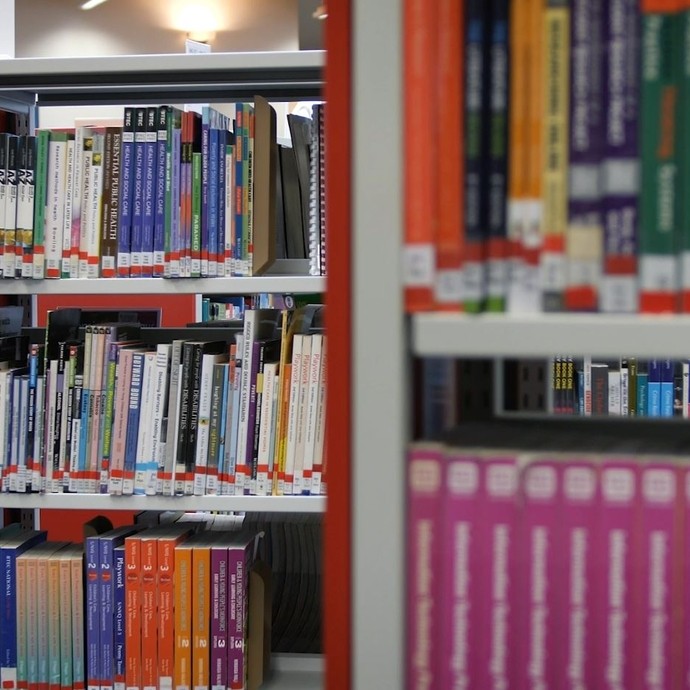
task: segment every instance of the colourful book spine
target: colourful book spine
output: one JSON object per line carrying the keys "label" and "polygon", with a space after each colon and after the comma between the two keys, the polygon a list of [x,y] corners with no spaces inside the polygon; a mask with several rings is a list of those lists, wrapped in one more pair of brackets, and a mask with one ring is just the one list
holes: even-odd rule
{"label": "colourful book spine", "polygon": [[28,587],[27,572],[27,564],[25,556],[21,556],[17,559],[16,566],[16,601],[17,623],[17,676],[16,687],[20,690],[28,690],[28,610],[27,591]]}
{"label": "colourful book spine", "polygon": [[439,450],[433,447],[419,447],[411,450],[408,462],[407,568],[407,612],[406,669],[407,687],[411,690],[438,686],[438,649],[436,637],[436,623],[441,611],[437,597],[439,589],[439,560],[441,545],[440,501],[442,497],[443,475],[443,459]]}
{"label": "colourful book spine", "polygon": [[444,0],[438,4],[438,63],[439,87],[445,96],[438,101],[438,127],[436,132],[438,139],[437,172],[439,183],[436,187],[439,219],[436,241],[436,258],[434,292],[436,309],[457,311],[461,308],[463,283],[462,272],[464,233],[463,209],[464,127],[463,86],[465,77],[463,68],[464,16],[463,3],[456,0]]}
{"label": "colourful book spine", "polygon": [[88,537],[85,541],[85,578],[86,600],[86,647],[87,655],[86,659],[87,681],[88,690],[100,690],[100,663],[101,659],[100,636],[101,623],[100,590],[100,546],[98,537]]}
{"label": "colourful book spine", "polygon": [[134,492],[134,483],[136,462],[138,434],[140,418],[140,404],[145,354],[144,352],[133,352],[132,370],[129,393],[129,400],[123,476],[123,494],[130,495]]}
{"label": "colourful book spine", "polygon": [[210,664],[210,690],[225,690],[229,687],[228,678],[228,624],[229,620],[228,601],[228,548],[222,545],[213,545],[211,552],[211,619],[210,623],[211,631]]}
{"label": "colourful book spine", "polygon": [[75,139],[70,135],[67,144],[67,149],[65,179],[65,196],[62,241],[61,268],[61,278],[70,278],[70,266],[72,246],[72,230],[74,187],[76,168],[75,161],[77,157],[77,151]]}
{"label": "colourful book spine", "polygon": [[436,3],[429,3],[422,0],[406,0],[403,11],[404,53],[403,69],[405,80],[404,108],[405,118],[404,125],[405,141],[416,153],[414,162],[405,166],[404,177],[404,210],[405,236],[403,260],[403,281],[405,292],[405,307],[408,312],[430,310],[434,304],[436,207],[435,176],[435,136],[429,136],[430,128],[435,126],[435,118],[429,118],[429,105],[434,102],[435,82],[430,76],[436,73],[435,37],[436,33]]}
{"label": "colourful book spine", "polygon": [[219,198],[220,166],[219,153],[219,122],[220,114],[211,109],[211,117],[209,135],[209,159],[208,172],[209,176],[208,193],[208,220],[207,235],[208,275],[214,277],[218,275],[218,246],[219,224]]}
{"label": "colourful book spine", "polygon": [[51,132],[48,155],[46,194],[45,245],[46,278],[60,278],[62,250],[62,236],[64,220],[64,202],[67,147],[68,134],[59,132]]}
{"label": "colourful book spine", "polygon": [[181,544],[175,548],[175,569],[174,573],[175,591],[174,623],[175,637],[174,671],[173,686],[176,690],[191,690],[192,660],[192,593],[193,589],[192,578],[193,569],[191,544]]}
{"label": "colourful book spine", "polygon": [[157,643],[158,633],[157,588],[158,560],[158,540],[154,537],[142,539],[141,544],[141,557],[140,578],[141,600],[141,687],[145,690],[156,690],[159,686],[158,655]]}
{"label": "colourful book spine", "polygon": [[157,115],[157,127],[155,187],[155,201],[153,255],[153,277],[161,277],[165,276],[166,214],[166,191],[169,179],[168,172],[168,120],[171,116],[171,106],[160,106]]}
{"label": "colourful book spine", "polygon": [[490,7],[491,18],[489,31],[488,74],[488,119],[489,123],[488,142],[486,220],[487,233],[486,258],[486,310],[492,312],[504,312],[507,307],[509,255],[507,210],[508,158],[507,139],[508,135],[509,57],[509,0],[492,0]]}
{"label": "colourful book spine", "polygon": [[679,2],[675,0],[642,0],[642,13],[640,119],[641,182],[639,256],[640,310],[645,313],[672,312],[676,311],[679,286],[675,234],[679,219],[678,160],[679,151],[677,142],[679,103],[677,74],[680,64]]}
{"label": "colourful book spine", "polygon": [[170,265],[171,277],[180,277],[181,225],[180,215],[181,171],[181,153],[182,149],[181,132],[181,114],[174,110],[175,116],[172,134],[172,163],[171,200],[172,204],[171,213],[171,253]]}
{"label": "colourful book spine", "polygon": [[118,224],[117,277],[129,277],[131,264],[131,241],[132,217],[135,147],[135,109],[127,106],[124,110],[124,122],[122,135],[121,158],[121,174],[120,197]]}
{"label": "colourful book spine", "polygon": [[597,556],[601,564],[602,574],[607,573],[594,585],[599,587],[599,601],[594,611],[593,628],[601,631],[600,652],[596,658],[595,678],[607,678],[605,688],[628,688],[635,687],[634,667],[632,654],[636,641],[636,622],[633,613],[635,590],[633,586],[635,529],[638,504],[638,469],[635,463],[607,461],[601,471],[601,521],[597,531],[599,552]]}
{"label": "colourful book spine", "polygon": [[597,311],[601,278],[602,240],[601,159],[604,135],[603,128],[604,114],[602,105],[604,60],[602,50],[604,12],[600,3],[589,0],[572,0],[571,7],[572,14],[570,44],[570,98],[567,224],[565,235],[565,251],[567,266],[564,305],[568,311]]}
{"label": "colourful book spine", "polygon": [[660,417],[674,417],[674,364],[672,360],[668,359],[664,359],[659,362],[660,370]]}
{"label": "colourful book spine", "polygon": [[217,267],[217,275],[223,278],[226,274],[226,262],[225,258],[226,244],[226,200],[231,192],[230,183],[228,179],[228,166],[226,162],[226,152],[228,136],[227,125],[227,118],[223,118],[221,121],[222,128],[218,130],[218,149],[217,153],[218,161],[218,181],[216,194],[218,210],[216,255]]}
{"label": "colourful book spine", "polygon": [[126,583],[125,546],[119,546],[114,549],[114,580],[113,624],[114,628],[113,633],[113,690],[126,690],[126,657],[125,653],[126,635],[126,606],[125,589]]}
{"label": "colourful book spine", "polygon": [[61,595],[60,578],[60,551],[50,555],[47,565],[48,573],[48,588],[47,595],[48,611],[47,615],[48,635],[48,690],[60,690],[61,686],[61,614],[60,599]]}
{"label": "colourful book spine", "polygon": [[132,207],[130,247],[131,258],[130,273],[131,277],[141,277],[143,269],[143,249],[145,186],[145,180],[146,168],[145,164],[147,145],[146,108],[135,108],[135,122],[132,185]]}
{"label": "colourful book spine", "polygon": [[16,223],[17,215],[19,159],[21,154],[19,147],[20,143],[20,137],[9,135],[7,141],[5,206],[4,211],[4,265],[3,276],[7,278],[20,277],[15,275],[15,269],[17,245],[17,227]]}
{"label": "colourful book spine", "polygon": [[103,217],[101,233],[101,277],[106,278],[117,277],[117,266],[119,221],[122,178],[122,162],[121,157],[123,146],[123,128],[107,128],[106,133],[106,155],[104,175]]}
{"label": "colourful book spine", "polygon": [[153,254],[156,210],[156,192],[158,121],[158,108],[150,107],[146,109],[146,129],[144,154],[142,218],[142,277],[153,277]]}
{"label": "colourful book spine", "polygon": [[73,617],[72,608],[71,563],[75,547],[71,547],[62,551],[60,557],[60,685],[62,690],[72,690],[72,621]]}
{"label": "colourful book spine", "polygon": [[47,178],[50,132],[42,129],[38,134],[35,188],[33,250],[33,279],[45,279],[45,220],[47,189]]}
{"label": "colourful book spine", "polygon": [[37,149],[37,136],[27,136],[25,143],[25,165],[23,171],[23,176],[20,180],[18,205],[17,210],[17,222],[18,240],[21,244],[22,250],[22,257],[21,278],[33,278],[33,257],[36,179]]}
{"label": "colourful book spine", "polygon": [[210,142],[213,112],[209,106],[204,106],[202,110],[201,141],[201,180],[200,185],[201,207],[200,238],[200,275],[207,278],[209,274],[209,223],[210,201],[210,179],[211,155]]}
{"label": "colourful book spine", "polygon": [[73,632],[72,645],[72,686],[73,690],[85,690],[86,684],[86,678],[84,662],[85,657],[84,624],[84,601],[83,570],[84,566],[83,551],[75,554],[71,561],[72,587],[72,628]]}
{"label": "colourful book spine", "polygon": [[125,675],[126,689],[131,690],[141,690],[141,662],[142,658],[141,637],[141,589],[140,582],[141,552],[142,548],[141,540],[137,535],[125,539],[125,648],[126,652]]}
{"label": "colourful book spine", "polygon": [[245,542],[239,542],[230,545],[228,551],[228,573],[230,585],[229,592],[229,638],[228,665],[229,687],[233,690],[241,690],[246,687],[247,677],[247,665],[246,661],[247,647],[248,595],[248,586],[250,565],[249,556],[249,549]]}
{"label": "colourful book spine", "polygon": [[680,259],[680,311],[684,313],[690,312],[690,133],[684,125],[690,115],[690,3],[686,0],[681,0],[678,30],[680,34],[680,51],[679,102],[678,109],[680,125],[677,132],[678,142],[678,166],[679,202],[680,206],[678,227],[676,231],[677,241],[677,249]]}
{"label": "colourful book spine", "polygon": [[194,595],[192,599],[192,673],[191,684],[194,690],[208,690],[210,674],[209,662],[210,640],[210,571],[211,560],[209,544],[195,544],[193,551],[193,587]]}
{"label": "colourful book spine", "polygon": [[201,186],[202,154],[193,151],[192,156],[191,193],[191,254],[192,258],[191,269],[191,277],[201,277],[202,234],[201,233],[202,212],[201,203]]}
{"label": "colourful book spine", "polygon": [[234,184],[235,196],[234,205],[235,211],[233,239],[233,255],[234,275],[242,276],[242,233],[244,210],[243,177],[243,153],[245,142],[243,133],[245,116],[245,103],[237,103],[236,110],[234,164]]}
{"label": "colourful book spine", "polygon": [[601,185],[602,193],[602,216],[604,232],[604,258],[600,308],[604,312],[637,312],[639,305],[637,273],[638,267],[640,168],[639,148],[640,60],[640,4],[638,0],[608,0],[603,6],[603,82],[604,86],[603,113],[604,122],[603,135]]}

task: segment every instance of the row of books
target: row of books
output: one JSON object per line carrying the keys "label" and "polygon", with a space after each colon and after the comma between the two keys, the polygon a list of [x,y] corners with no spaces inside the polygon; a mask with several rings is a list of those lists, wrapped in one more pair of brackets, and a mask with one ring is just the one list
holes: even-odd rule
{"label": "row of books", "polygon": [[[582,434],[562,426],[545,435],[543,422],[539,427],[480,425],[456,436],[451,445],[417,443],[409,450],[408,473],[406,673],[408,688],[450,687],[635,688],[639,687],[682,688],[690,670],[690,600],[688,596],[690,505],[687,447],[674,454],[653,453],[642,459],[633,457],[630,439],[604,432],[597,442],[607,451],[592,454],[590,446],[580,450]],[[656,442],[635,444],[637,450],[664,447]]]}
{"label": "row of books", "polygon": [[[12,526],[0,531],[0,553],[5,569],[3,593],[0,673],[4,689],[79,688],[97,689],[192,688],[258,688],[270,656],[270,625],[264,626],[264,610],[270,611],[270,570],[256,559],[258,534],[242,528],[242,517],[229,516],[211,523],[182,516],[177,522],[156,527],[126,526],[85,538],[84,544],[48,541],[46,531],[25,530]],[[253,675],[259,680],[249,681],[250,653],[253,657]],[[248,648],[250,615],[253,650]]]}
{"label": "row of books", "polygon": [[533,312],[543,311],[682,312],[690,311],[690,237],[689,232],[690,137],[686,125],[690,96],[690,77],[685,56],[689,48],[690,9],[684,0],[489,0],[445,0],[439,3],[407,0],[404,5],[405,132],[407,151],[405,174],[405,267],[406,306],[409,311],[443,310]]}
{"label": "row of books", "polygon": [[201,301],[201,318],[202,322],[242,320],[245,311],[249,309],[264,309],[268,308],[287,309],[294,309],[301,306],[323,302],[323,295],[318,293],[292,295],[272,293],[268,294],[258,294],[247,296],[223,296],[203,297]]}
{"label": "row of books", "polygon": [[597,415],[651,417],[679,417],[687,419],[690,415],[690,362],[654,359],[621,358],[615,361],[593,361],[592,356],[581,359],[555,357],[551,362],[552,382],[549,409],[555,414],[590,416]]}
{"label": "row of books", "polygon": [[64,492],[157,495],[311,495],[324,493],[324,453],[326,337],[320,332],[321,306],[288,310],[246,310],[244,319],[219,330],[195,329],[196,339],[181,338],[155,344],[144,343],[144,331],[135,324],[82,325],[79,309],[58,309],[49,314],[44,344],[27,345],[27,336],[3,338],[4,368],[0,367],[0,462],[3,491]]}
{"label": "row of books", "polygon": [[122,121],[108,126],[78,124],[71,130],[39,130],[35,136],[0,133],[0,275],[8,278],[187,277],[248,276],[263,273],[277,258],[309,259],[314,273],[320,274],[325,252],[325,197],[323,183],[323,105],[314,105],[315,122],[297,115],[288,116],[296,141],[294,147],[276,145],[276,112],[266,100],[257,96],[254,103],[236,103],[234,119],[207,105],[199,112],[169,106],[124,108]]}

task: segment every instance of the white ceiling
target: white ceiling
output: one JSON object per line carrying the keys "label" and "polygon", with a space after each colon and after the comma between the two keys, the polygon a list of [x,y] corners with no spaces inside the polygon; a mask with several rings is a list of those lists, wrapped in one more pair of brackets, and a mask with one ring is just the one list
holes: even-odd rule
{"label": "white ceiling", "polygon": [[212,44],[214,52],[230,51],[293,50],[318,47],[321,39],[319,21],[311,19],[310,14],[318,3],[313,0],[110,0],[88,12],[80,9],[81,0],[16,0],[16,57],[49,57],[183,52],[186,30],[207,28],[216,32]]}

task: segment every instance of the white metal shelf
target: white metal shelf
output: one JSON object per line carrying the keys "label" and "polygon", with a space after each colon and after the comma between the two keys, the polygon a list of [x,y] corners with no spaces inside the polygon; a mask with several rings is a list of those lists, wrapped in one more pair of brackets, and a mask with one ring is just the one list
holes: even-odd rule
{"label": "white metal shelf", "polygon": [[261,690],[321,690],[324,686],[324,659],[321,655],[298,654],[275,654],[272,659],[272,676],[267,682],[261,685]]}
{"label": "white metal shelf", "polygon": [[325,513],[326,497],[316,496],[271,496],[267,497],[251,496],[115,496],[95,494],[28,494],[2,493],[0,497],[0,508],[29,509],[78,509],[106,511],[121,510],[139,511],[144,510],[225,511],[291,513]]}
{"label": "white metal shelf", "polygon": [[25,58],[0,61],[0,92],[28,101],[37,100],[39,105],[72,105],[82,103],[162,102],[225,101],[251,97],[258,93],[272,98],[319,97],[323,82],[324,51],[286,51],[282,52],[266,52],[152,55],[56,58]]}
{"label": "white metal shelf", "polygon": [[549,314],[527,315],[506,315],[418,314],[412,316],[412,352],[420,356],[431,356],[540,358],[559,354],[577,356],[590,355],[602,357],[618,357],[622,356],[686,358],[690,349],[690,317],[670,315]]}
{"label": "white metal shelf", "polygon": [[318,276],[271,276],[216,278],[189,278],[175,279],[153,278],[122,278],[35,280],[28,279],[0,280],[0,294],[11,295],[54,294],[176,294],[232,294],[283,293],[292,294],[325,292],[325,278]]}

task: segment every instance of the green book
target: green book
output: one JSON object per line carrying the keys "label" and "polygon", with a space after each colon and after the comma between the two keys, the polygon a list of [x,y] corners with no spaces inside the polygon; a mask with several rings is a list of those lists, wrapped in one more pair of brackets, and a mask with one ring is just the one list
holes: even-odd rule
{"label": "green book", "polygon": [[680,285],[680,292],[679,309],[685,313],[690,312],[690,129],[687,125],[690,117],[690,7],[686,7],[680,14],[678,21],[681,45],[681,54],[679,60],[681,67],[679,102],[679,109],[678,148],[679,154],[678,167],[679,201],[680,207],[677,225],[677,249],[680,259],[680,273],[679,277]]}
{"label": "green book", "polygon": [[679,280],[676,256],[676,236],[680,203],[678,168],[680,144],[677,140],[679,129],[679,88],[681,64],[680,13],[642,12],[640,125],[641,177],[639,253],[640,311],[650,313],[674,312],[676,308]]}
{"label": "green book", "polygon": [[48,153],[49,149],[50,134],[49,130],[41,130],[38,135],[35,182],[34,218],[33,253],[33,279],[45,279],[45,230],[44,225],[45,221]]}
{"label": "green book", "polygon": [[[201,250],[201,182],[202,154],[199,152],[193,152],[192,157],[192,218],[191,241],[191,250],[192,256],[200,256]],[[200,277],[200,266],[199,262],[192,262],[192,272],[191,277]]]}

